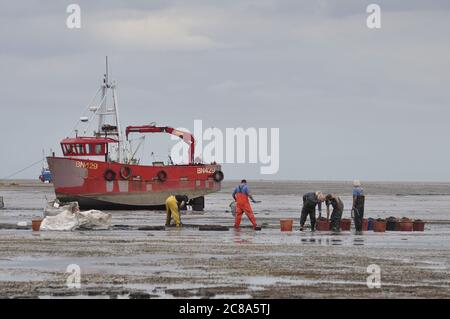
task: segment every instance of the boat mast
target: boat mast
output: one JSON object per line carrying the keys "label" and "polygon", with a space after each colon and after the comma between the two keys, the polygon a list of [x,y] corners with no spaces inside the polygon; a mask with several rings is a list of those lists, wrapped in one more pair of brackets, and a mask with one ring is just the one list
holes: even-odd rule
{"label": "boat mast", "polygon": [[[101,98],[101,104],[97,114],[99,117],[98,128],[98,132],[102,132],[106,134],[116,135],[118,139],[117,161],[120,163],[123,161],[124,152],[123,145],[123,135],[121,130],[120,123],[118,105],[116,89],[116,82],[109,83],[109,77],[108,58],[106,55],[106,71],[104,75],[103,83],[101,89],[102,93]],[[111,90],[112,94],[112,106],[108,107],[107,98],[108,90]],[[108,128],[107,116],[113,116],[112,125],[116,127],[113,129]]]}
{"label": "boat mast", "polygon": [[116,90],[116,86],[115,82],[114,82],[111,87],[112,91],[114,108],[115,116],[115,123],[117,128],[118,142],[118,162],[121,163],[125,160],[125,151],[122,133],[120,122],[119,113],[118,102]]}
{"label": "boat mast", "polygon": [[98,127],[98,132],[103,132],[104,125],[106,124],[107,108],[107,94],[109,86],[108,79],[108,59],[106,56],[106,71],[104,75],[103,82],[101,88],[102,93],[101,96],[101,102],[99,110],[97,112],[98,118],[99,116]]}

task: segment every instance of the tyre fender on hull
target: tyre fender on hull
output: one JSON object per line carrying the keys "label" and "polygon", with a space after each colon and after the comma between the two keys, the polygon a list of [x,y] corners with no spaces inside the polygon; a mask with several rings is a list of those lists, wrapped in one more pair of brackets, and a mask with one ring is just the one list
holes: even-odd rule
{"label": "tyre fender on hull", "polygon": [[111,181],[115,180],[116,176],[116,173],[111,169],[106,169],[104,173],[104,177],[106,181]]}
{"label": "tyre fender on hull", "polygon": [[167,180],[167,172],[163,170],[162,170],[158,172],[157,175],[158,181],[159,179],[162,183],[163,182]]}
{"label": "tyre fender on hull", "polygon": [[224,179],[224,175],[222,171],[218,170],[214,172],[213,177],[214,181],[219,182],[220,182]]}
{"label": "tyre fender on hull", "polygon": [[127,180],[131,177],[132,171],[132,169],[131,168],[127,166],[123,166],[120,170],[120,174],[121,178]]}

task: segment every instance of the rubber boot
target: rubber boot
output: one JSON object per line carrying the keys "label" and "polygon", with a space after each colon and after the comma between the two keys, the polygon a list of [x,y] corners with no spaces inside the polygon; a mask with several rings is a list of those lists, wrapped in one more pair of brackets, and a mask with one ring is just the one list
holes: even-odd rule
{"label": "rubber boot", "polygon": [[317,221],[313,220],[311,222],[311,232],[315,232],[316,230],[316,222]]}

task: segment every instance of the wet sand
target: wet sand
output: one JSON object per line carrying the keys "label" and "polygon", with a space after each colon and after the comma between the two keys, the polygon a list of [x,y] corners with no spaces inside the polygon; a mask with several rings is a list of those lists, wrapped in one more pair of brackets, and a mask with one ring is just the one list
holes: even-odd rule
{"label": "wet sand", "polygon": [[[450,298],[450,184],[380,183],[367,184],[367,217],[405,216],[427,220],[425,232],[395,232],[379,233],[367,232],[360,237],[349,231],[336,235],[326,232],[279,232],[279,218],[293,217],[298,228],[300,194],[306,191],[319,189],[341,194],[347,208],[350,204],[350,184],[337,182],[252,182],[253,194],[263,202],[254,206],[257,220],[264,227],[259,233],[245,227],[239,231],[199,231],[197,225],[233,225],[233,219],[227,208],[233,183],[225,183],[221,192],[207,197],[205,212],[188,212],[182,215],[184,229],[150,230],[137,230],[143,226],[161,226],[164,221],[164,212],[144,212],[113,211],[113,229],[106,231],[45,232],[34,233],[30,230],[0,229],[0,298],[24,297],[43,298],[217,298],[237,297],[250,298]],[[52,187],[21,181],[16,185],[0,184],[0,195],[5,198],[5,209],[0,210],[0,224],[15,225],[19,221],[28,221],[41,214],[46,198],[53,199]],[[67,288],[66,281],[69,275],[66,270],[71,263],[81,267],[81,288]],[[368,276],[367,267],[373,263],[381,267],[381,288],[368,288],[366,282]],[[243,225],[248,227],[249,223],[244,217]],[[346,210],[344,218],[350,213]]]}

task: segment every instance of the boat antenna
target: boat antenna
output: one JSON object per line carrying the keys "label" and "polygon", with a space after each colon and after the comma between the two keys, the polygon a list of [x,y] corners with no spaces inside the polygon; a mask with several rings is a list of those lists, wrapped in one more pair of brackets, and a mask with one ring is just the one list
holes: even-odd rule
{"label": "boat antenna", "polygon": [[108,76],[108,56],[106,56],[106,68],[105,79],[106,83],[105,83],[107,87],[109,87]]}

